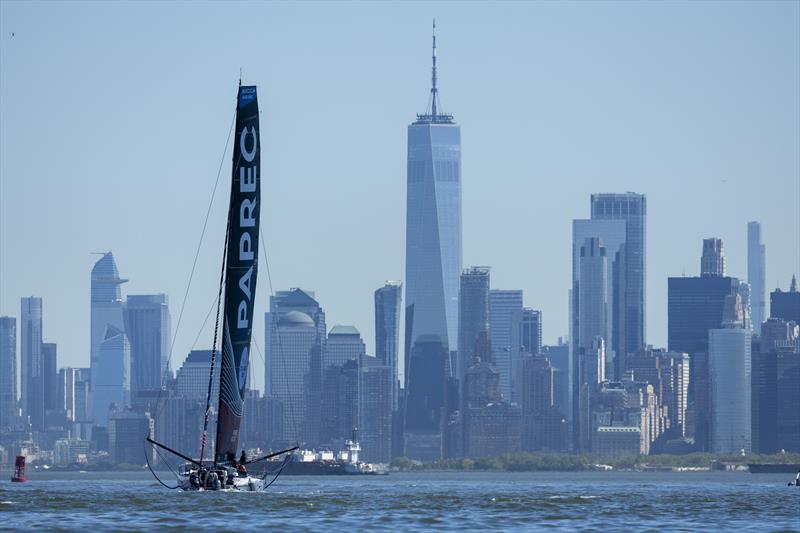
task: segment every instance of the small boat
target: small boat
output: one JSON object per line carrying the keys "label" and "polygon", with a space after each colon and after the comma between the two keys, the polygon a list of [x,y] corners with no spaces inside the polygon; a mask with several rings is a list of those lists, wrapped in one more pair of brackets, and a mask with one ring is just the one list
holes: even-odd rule
{"label": "small boat", "polygon": [[[218,288],[217,323],[222,309],[221,347],[217,348],[218,331],[215,327],[199,459],[191,458],[147,436],[147,442],[186,461],[177,471],[177,486],[168,486],[151,470],[156,478],[165,487],[187,491],[262,491],[272,483],[289,460],[296,447],[248,460],[243,452],[237,461],[239,430],[243,413],[247,381],[257,277],[260,216],[260,140],[257,88],[253,86],[242,86],[240,81],[237,98],[231,188],[221,280]],[[212,408],[211,394],[216,374],[219,380],[219,400],[216,412],[217,430],[213,457],[205,462],[206,440]],[[246,465],[275,458],[285,456],[279,470],[259,476],[249,474]],[[216,356],[219,355],[219,372],[215,373]],[[267,481],[267,476],[274,473],[272,481]]]}
{"label": "small boat", "polygon": [[25,482],[28,480],[25,476],[25,461],[26,461],[24,456],[16,456],[15,465],[15,469],[13,477],[11,479],[12,482]]}

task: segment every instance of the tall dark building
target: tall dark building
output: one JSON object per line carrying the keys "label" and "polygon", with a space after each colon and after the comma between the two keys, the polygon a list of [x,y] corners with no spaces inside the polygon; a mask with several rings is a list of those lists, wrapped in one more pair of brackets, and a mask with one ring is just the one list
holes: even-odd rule
{"label": "tall dark building", "polygon": [[645,345],[646,331],[646,218],[647,211],[645,195],[630,192],[622,194],[592,194],[591,199],[591,219],[620,219],[626,221],[625,259],[624,261],[625,313],[624,327],[625,331],[625,353],[634,353]]}
{"label": "tall dark building", "polygon": [[367,356],[361,359],[362,364],[359,370],[359,385],[358,398],[359,404],[358,427],[363,459],[368,462],[387,463],[392,460],[392,432],[393,408],[391,395],[392,369],[376,358]]}
{"label": "tall dark building", "polygon": [[701,277],[690,277],[668,278],[668,349],[673,352],[689,353],[690,360],[689,401],[691,414],[686,416],[694,419],[694,428],[686,428],[690,432],[694,429],[695,445],[702,450],[709,450],[709,394],[710,386],[708,370],[708,348],[709,330],[722,328],[726,297],[738,293],[740,282],[736,278],[716,276],[703,276]]}
{"label": "tall dark building", "polygon": [[0,433],[12,427],[16,413],[17,393],[16,348],[16,321],[15,317],[1,316],[0,321]]}
{"label": "tall dark building", "polygon": [[[462,258],[461,239],[461,158],[460,127],[454,123],[452,115],[442,113],[439,104],[436,71],[436,42],[434,34],[432,80],[429,109],[408,126],[406,237],[406,254],[405,369],[407,404],[405,427],[406,455],[418,459],[437,459],[441,457],[441,446],[432,441],[441,440],[442,427],[431,428],[431,415],[440,409],[439,400],[446,383],[451,379],[455,364],[452,359],[457,349],[459,276]],[[422,369],[443,374],[434,376],[419,373]],[[446,354],[445,361],[439,361],[442,353]],[[437,432],[438,437],[432,436],[431,430]],[[422,450],[429,450],[435,457]]]}
{"label": "tall dark building", "polygon": [[784,292],[778,289],[770,293],[770,316],[776,318],[780,318],[787,321],[793,321],[800,324],[800,293],[797,288],[797,282],[794,275],[788,292]]}
{"label": "tall dark building", "polygon": [[492,363],[491,356],[489,315],[490,267],[474,267],[462,270],[460,281],[459,306],[459,338],[456,376],[463,387],[466,370],[475,364],[476,358],[486,362]]}
{"label": "tall dark building", "polygon": [[555,405],[555,372],[550,360],[543,356],[527,356],[523,363],[523,375],[522,384],[523,388],[522,409],[523,422],[522,439],[522,449],[526,451],[547,451],[556,452],[565,451],[568,426],[565,418],[561,412]]}
{"label": "tall dark building", "polygon": [[57,343],[42,343],[42,379],[44,399],[44,407],[45,411],[49,411],[64,410],[59,404],[58,389]]}
{"label": "tall dark building", "polygon": [[402,292],[402,283],[395,281],[387,281],[384,286],[376,290],[374,294],[375,316],[375,356],[384,365],[390,368],[392,387],[392,410],[396,411],[399,407],[399,326]]}
{"label": "tall dark building", "polygon": [[521,342],[523,351],[532,355],[537,355],[541,351],[542,345],[542,311],[524,307],[522,313],[522,335]]}
{"label": "tall dark building", "polygon": [[724,277],[726,274],[725,254],[722,240],[717,238],[709,238],[703,240],[703,245],[701,259],[701,276],[713,276]]}

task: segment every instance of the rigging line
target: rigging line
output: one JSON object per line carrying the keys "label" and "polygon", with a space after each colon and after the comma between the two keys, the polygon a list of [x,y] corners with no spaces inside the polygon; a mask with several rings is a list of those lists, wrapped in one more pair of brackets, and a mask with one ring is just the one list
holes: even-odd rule
{"label": "rigging line", "polygon": [[196,346],[209,318],[215,307],[215,305],[219,300],[220,297],[216,296],[212,303],[200,329],[192,345],[191,350],[194,350]]}
{"label": "rigging line", "polygon": [[155,418],[159,417],[163,408],[160,400],[166,386],[168,376],[170,372],[170,364],[185,308],[200,252],[214,200],[231,137],[234,128],[236,116],[236,109],[235,109],[220,162],[210,201],[207,210],[200,237],[191,269],[189,278],[179,314],[178,320],[172,338],[167,359],[155,404]]}
{"label": "rigging line", "polygon": [[[217,300],[217,307],[210,366],[206,407],[204,415],[204,424],[201,442],[200,461],[201,465],[203,462],[211,405],[212,386],[214,379],[214,374],[216,350],[218,335],[220,310],[222,293],[225,282],[225,275],[227,254],[228,250],[230,227],[230,215],[229,221],[226,227],[225,246],[224,246]],[[213,463],[216,464],[216,455]]]}
{"label": "rigging line", "polygon": [[161,485],[170,490],[174,490],[179,488],[179,484],[173,487],[168,485],[162,481],[152,468],[147,452],[147,442],[146,439],[143,443],[143,450],[145,458],[148,468],[153,476]]}

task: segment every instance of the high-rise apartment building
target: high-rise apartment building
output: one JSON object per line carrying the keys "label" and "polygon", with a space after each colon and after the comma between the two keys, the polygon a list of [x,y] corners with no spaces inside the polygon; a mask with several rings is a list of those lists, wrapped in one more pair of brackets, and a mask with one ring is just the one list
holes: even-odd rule
{"label": "high-rise apartment building", "polygon": [[44,394],[42,350],[42,298],[32,296],[21,298],[20,333],[21,386],[21,401],[24,415],[30,417],[30,421],[34,430],[42,430],[44,425]]}
{"label": "high-rise apartment building", "polygon": [[766,282],[765,278],[766,268],[766,257],[765,246],[762,241],[761,223],[752,220],[747,226],[748,251],[747,256],[747,277],[751,292],[751,300],[750,304],[752,325],[755,332],[761,334],[761,325],[769,315],[766,305]]}
{"label": "high-rise apartment building", "polygon": [[[460,127],[454,123],[452,115],[442,113],[439,104],[436,71],[436,42],[433,37],[433,60],[430,108],[408,127],[406,238],[406,272],[405,365],[406,387],[410,406],[426,405],[424,397],[439,396],[439,391],[427,389],[446,382],[452,375],[455,364],[451,359],[457,348],[459,276],[462,262],[461,231],[461,156]],[[420,413],[407,408],[405,415],[405,434],[408,455],[413,457],[415,439],[421,440],[419,449],[441,449],[441,445],[430,447],[432,441],[441,440],[442,428],[438,427],[432,435],[428,420],[428,406]],[[412,376],[420,375],[413,366],[429,367],[429,363],[444,374],[415,385],[410,382]],[[446,353],[446,364],[439,369],[438,358],[441,353]],[[431,358],[432,361],[419,361],[414,358]],[[411,398],[413,394],[423,395],[417,399]]]}
{"label": "high-rise apartment building", "polygon": [[624,303],[625,353],[633,353],[645,346],[646,331],[646,195],[628,192],[623,194],[592,194],[591,199],[591,219],[610,219],[626,221],[626,229],[624,281],[619,290],[624,290]]}
{"label": "high-rise apartment building", "polygon": [[375,308],[375,356],[384,365],[390,368],[392,383],[392,410],[397,411],[399,407],[399,392],[400,388],[399,373],[399,340],[402,291],[402,284],[397,281],[387,281],[384,286],[376,290],[374,294]]}
{"label": "high-rise apartment building", "polygon": [[16,321],[15,317],[1,316],[0,321],[0,432],[7,430],[12,427],[16,416],[17,392],[16,347]]}
{"label": "high-rise apartment building", "polygon": [[474,266],[462,271],[460,280],[459,311],[459,337],[456,376],[463,388],[466,370],[474,364],[477,358],[490,363],[494,362],[491,352],[490,339],[489,310],[490,278],[490,267],[480,267]]}
{"label": "high-rise apartment building", "polygon": [[167,363],[169,355],[171,332],[170,317],[167,294],[152,294],[150,295],[129,295],[125,303],[123,314],[126,334],[130,343],[131,397],[135,404],[139,403],[140,396],[145,396],[145,392],[158,391],[167,372]]}

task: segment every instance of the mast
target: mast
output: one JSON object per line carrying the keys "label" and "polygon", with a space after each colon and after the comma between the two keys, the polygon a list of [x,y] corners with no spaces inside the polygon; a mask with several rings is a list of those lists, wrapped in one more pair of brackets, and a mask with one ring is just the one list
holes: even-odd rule
{"label": "mast", "polygon": [[431,107],[431,114],[435,122],[437,113],[437,106],[438,90],[436,85],[437,83],[436,60],[436,39],[435,30],[436,28],[435,19],[433,19],[432,38],[432,77],[431,98],[432,102]]}
{"label": "mast", "polygon": [[231,192],[228,219],[228,237],[226,245],[225,288],[223,311],[218,420],[214,463],[232,462],[237,456],[240,426],[247,381],[257,275],[260,203],[260,138],[256,86],[242,86],[240,81],[237,100],[236,134],[234,140]]}

